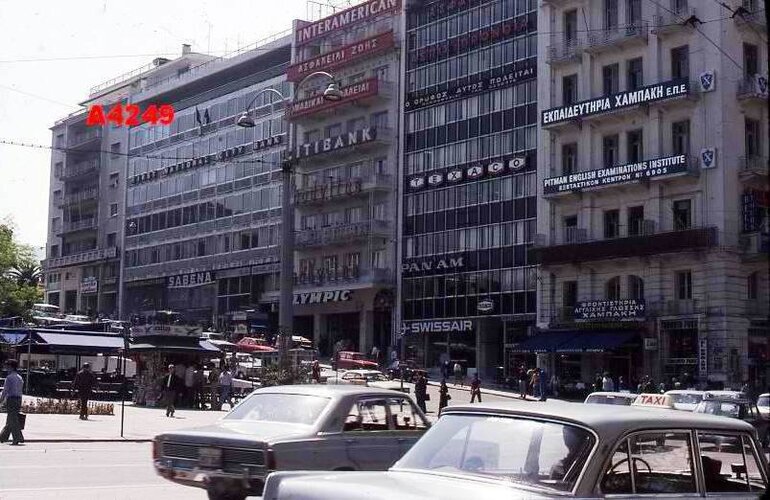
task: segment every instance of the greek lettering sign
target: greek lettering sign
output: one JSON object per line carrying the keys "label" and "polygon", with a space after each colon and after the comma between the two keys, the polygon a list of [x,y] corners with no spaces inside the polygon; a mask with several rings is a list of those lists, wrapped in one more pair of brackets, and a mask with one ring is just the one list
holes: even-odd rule
{"label": "greek lettering sign", "polygon": [[288,110],[289,117],[293,118],[308,115],[346,103],[355,101],[362,98],[377,95],[379,90],[378,79],[372,78],[373,79],[364,80],[340,89],[342,95],[341,99],[334,101],[328,101],[320,94],[303,100],[297,101],[291,104]]}
{"label": "greek lettering sign", "polygon": [[605,321],[609,322],[624,321],[644,321],[646,309],[644,300],[630,299],[614,300],[591,301],[579,302],[574,309],[574,322],[598,322]]}
{"label": "greek lettering sign", "polygon": [[705,337],[699,340],[698,368],[701,377],[706,377],[708,370],[708,341]]}
{"label": "greek lettering sign", "polygon": [[455,272],[455,270],[464,268],[464,256],[453,256],[449,257],[415,260],[402,263],[402,272],[404,276],[439,274],[449,272]]}
{"label": "greek lettering sign", "polygon": [[207,285],[215,282],[215,273],[210,271],[203,272],[189,273],[167,277],[167,288],[186,288]]}
{"label": "greek lettering sign", "polygon": [[287,68],[287,79],[295,83],[312,72],[332,69],[349,64],[354,61],[364,59],[386,51],[395,45],[393,31],[389,31],[360,41],[293,65]]}
{"label": "greek lettering sign", "polygon": [[98,280],[94,277],[86,277],[81,280],[80,287],[80,293],[96,293],[98,289]]}
{"label": "greek lettering sign", "polygon": [[575,104],[549,109],[542,112],[541,124],[545,126],[624,108],[671,98],[687,95],[690,90],[689,79],[676,79],[669,81],[647,86],[634,90],[626,91],[580,102]]}
{"label": "greek lettering sign", "polygon": [[301,293],[295,293],[293,303],[296,305],[308,305],[332,302],[345,302],[351,300],[352,294],[352,290],[337,290],[333,291],[325,291]]}
{"label": "greek lettering sign", "polygon": [[688,155],[676,155],[648,160],[640,162],[581,172],[543,179],[543,186],[544,194],[551,194],[569,191],[575,191],[590,188],[629,183],[647,179],[686,172],[688,168]]}
{"label": "greek lettering sign", "polygon": [[473,331],[473,324],[472,320],[450,320],[448,321],[428,321],[404,322],[401,329],[403,333],[435,333],[458,332],[468,332]]}
{"label": "greek lettering sign", "polygon": [[279,145],[283,143],[283,135],[281,134],[258,140],[253,143],[253,150],[257,151]]}
{"label": "greek lettering sign", "polygon": [[373,127],[368,127],[359,130],[309,143],[298,145],[295,151],[295,158],[298,159],[317,155],[373,141],[377,139],[377,129]]}
{"label": "greek lettering sign", "polygon": [[298,46],[304,45],[318,38],[327,36],[332,33],[369,20],[381,15],[399,10],[401,6],[401,0],[372,0],[334,14],[318,21],[306,24],[295,30],[295,44]]}

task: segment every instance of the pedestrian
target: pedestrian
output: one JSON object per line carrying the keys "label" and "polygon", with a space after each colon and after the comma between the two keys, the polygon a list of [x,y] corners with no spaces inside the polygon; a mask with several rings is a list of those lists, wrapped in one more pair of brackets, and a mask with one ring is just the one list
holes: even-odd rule
{"label": "pedestrian", "polygon": [[441,409],[447,406],[448,402],[451,398],[449,394],[448,388],[446,384],[446,378],[443,378],[440,385],[439,394],[440,397],[439,402],[439,413]]}
{"label": "pedestrian", "polygon": [[558,397],[559,393],[559,380],[558,376],[554,373],[551,378],[550,385],[551,394],[555,397]]}
{"label": "pedestrian", "polygon": [[90,363],[85,363],[81,371],[77,373],[72,384],[73,389],[77,391],[80,404],[80,414],[79,418],[82,420],[88,420],[88,404],[97,383],[96,375],[91,370]]}
{"label": "pedestrian", "polygon": [[177,394],[179,382],[179,378],[177,377],[174,364],[169,364],[168,367],[167,374],[163,376],[162,385],[163,397],[166,407],[166,417],[174,417]]}
{"label": "pedestrian", "polygon": [[594,379],[594,392],[598,392],[603,390],[603,378],[600,372],[597,372]]}
{"label": "pedestrian", "polygon": [[526,399],[527,391],[527,385],[528,379],[526,366],[522,363],[519,368],[518,372],[518,376],[519,390],[521,399]]}
{"label": "pedestrian", "polygon": [[320,369],[320,365],[318,360],[314,360],[311,367],[312,379],[315,383],[320,384],[321,382]]}
{"label": "pedestrian", "polygon": [[540,396],[539,401],[546,401],[547,397],[547,380],[548,380],[546,372],[543,368],[538,369],[539,375],[539,390]]}
{"label": "pedestrian", "polygon": [[423,372],[419,371],[417,379],[415,385],[415,396],[417,403],[418,407],[424,412],[422,413],[427,413],[426,402],[428,398],[427,393],[427,380]]}
{"label": "pedestrian", "polygon": [[374,361],[379,367],[379,362],[380,352],[379,348],[375,345],[372,348],[371,353],[371,357],[373,362]]}
{"label": "pedestrian", "polygon": [[618,391],[623,392],[627,392],[628,388],[625,381],[623,376],[619,376],[618,381]]}
{"label": "pedestrian", "polygon": [[184,384],[184,394],[185,406],[192,407],[194,403],[195,367],[191,364],[185,369]]}
{"label": "pedestrian", "polygon": [[609,373],[610,372],[605,372],[602,379],[602,383],[601,387],[602,391],[609,392],[614,392],[615,387],[614,382],[612,378]]}
{"label": "pedestrian", "polygon": [[203,389],[205,377],[202,367],[198,364],[196,364],[193,376],[193,407],[196,409],[204,409],[204,398]]}
{"label": "pedestrian", "polygon": [[219,399],[219,385],[220,371],[218,367],[214,366],[210,371],[208,380],[210,388],[211,410],[217,410],[221,409],[221,403]]}
{"label": "pedestrian", "polygon": [[233,404],[231,399],[232,387],[232,375],[230,372],[229,367],[225,366],[219,378],[220,391],[221,395],[220,402],[220,406],[226,402],[232,410]]}
{"label": "pedestrian", "polygon": [[471,383],[471,403],[474,403],[477,397],[480,403],[482,402],[481,393],[481,383],[479,378],[478,373],[475,373]]}
{"label": "pedestrian", "polygon": [[463,386],[462,367],[458,361],[457,360],[454,364],[453,368],[454,376],[454,381],[455,385],[458,385]]}
{"label": "pedestrian", "polygon": [[2,392],[0,394],[0,405],[5,402],[7,415],[5,425],[0,433],[0,443],[4,443],[12,436],[12,445],[18,445],[24,442],[20,417],[20,413],[22,404],[23,388],[23,380],[18,371],[18,361],[12,359],[6,360],[6,365],[9,372],[6,378]]}

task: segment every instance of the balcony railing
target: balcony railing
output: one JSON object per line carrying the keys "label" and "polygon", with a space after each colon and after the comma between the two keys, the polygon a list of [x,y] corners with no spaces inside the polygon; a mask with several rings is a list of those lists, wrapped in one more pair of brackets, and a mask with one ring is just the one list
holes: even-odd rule
{"label": "balcony railing", "polygon": [[554,41],[554,43],[547,48],[547,57],[546,62],[552,65],[556,65],[580,60],[580,56],[583,49],[583,41],[577,38],[572,39],[564,39],[558,42]]}
{"label": "balcony railing", "polygon": [[392,276],[389,270],[383,269],[362,269],[357,266],[344,266],[331,269],[320,269],[310,273],[302,273],[294,275],[294,283],[297,288],[306,288],[320,286],[329,284],[350,283],[378,283],[390,281]]}
{"label": "balcony railing", "polygon": [[81,264],[91,262],[114,258],[117,258],[117,247],[107,247],[109,248],[96,249],[71,255],[47,259],[43,261],[43,269],[51,269]]}
{"label": "balcony railing", "polygon": [[767,32],[767,22],[764,9],[755,12],[751,12],[733,16],[734,21],[739,28],[754,32],[756,30]]}
{"label": "balcony railing", "polygon": [[87,129],[85,132],[77,133],[70,135],[67,143],[69,148],[76,148],[84,146],[101,139],[102,135],[101,129],[97,127]]}
{"label": "balcony railing", "polygon": [[385,190],[393,188],[393,180],[392,176],[383,174],[376,174],[363,178],[354,178],[313,185],[308,187],[301,188],[296,190],[294,196],[294,202],[298,205],[309,205],[318,204],[339,199],[345,199],[358,194],[367,193],[373,190]]}
{"label": "balcony railing", "polygon": [[750,176],[768,176],[769,170],[768,161],[768,157],[753,155],[752,156],[740,157],[739,160],[739,173],[743,176],[749,175]]}
{"label": "balcony railing", "polygon": [[694,8],[690,8],[677,11],[663,11],[661,14],[653,15],[653,24],[651,28],[651,32],[658,36],[675,33],[688,28],[689,25],[683,23],[697,14]]}
{"label": "balcony railing", "polygon": [[299,248],[303,248],[350,243],[378,235],[383,236],[389,235],[390,222],[386,221],[372,220],[362,222],[343,224],[316,229],[307,229],[297,232],[295,236],[295,246]]}
{"label": "balcony railing", "polygon": [[69,221],[64,223],[61,231],[62,235],[64,233],[87,230],[95,229],[97,226],[97,222],[96,218],[88,218],[75,221]]}
{"label": "balcony railing", "polygon": [[755,75],[751,76],[747,76],[738,81],[736,96],[738,100],[759,100],[766,102],[768,98],[768,79],[766,75]]}
{"label": "balcony railing", "polygon": [[588,33],[588,42],[586,50],[590,52],[599,52],[610,49],[615,46],[633,42],[641,42],[646,43],[649,30],[649,23],[645,21],[639,21],[632,24],[592,31]]}
{"label": "balcony railing", "polygon": [[642,257],[660,254],[681,252],[717,246],[718,235],[716,227],[704,227],[674,231],[660,232],[653,234],[596,240],[579,239],[583,234],[579,228],[574,228],[575,239],[565,239],[567,243],[536,247],[530,250],[532,256],[536,262],[545,265],[551,265],[593,261],[616,258]]}
{"label": "balcony railing", "polygon": [[94,187],[89,189],[65,195],[60,199],[58,205],[63,206],[70,205],[87,201],[96,200],[98,197],[98,188]]}
{"label": "balcony railing", "polygon": [[756,232],[749,234],[744,234],[739,237],[739,247],[743,254],[743,259],[749,261],[766,259],[770,254],[770,235],[766,232]]}
{"label": "balcony railing", "polygon": [[61,179],[63,181],[68,181],[98,171],[100,164],[99,160],[93,159],[77,163],[69,164],[62,170]]}

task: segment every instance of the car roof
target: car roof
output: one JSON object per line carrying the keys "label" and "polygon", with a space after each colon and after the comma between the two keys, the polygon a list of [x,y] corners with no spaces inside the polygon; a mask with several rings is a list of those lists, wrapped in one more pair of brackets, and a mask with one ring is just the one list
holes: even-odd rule
{"label": "car roof", "polygon": [[343,384],[338,385],[334,384],[312,384],[314,385],[306,384],[304,385],[288,385],[274,386],[257,389],[254,393],[269,393],[290,394],[309,395],[331,397],[338,397],[361,394],[365,395],[400,396],[404,395],[402,392],[385,389],[381,389],[362,386]]}
{"label": "car roof", "polygon": [[613,440],[612,436],[636,429],[661,429],[698,427],[711,429],[752,431],[753,427],[749,424],[736,419],[659,408],[624,406],[613,407],[611,412],[596,411],[595,405],[558,401],[535,402],[531,401],[511,401],[474,404],[453,405],[443,409],[441,414],[462,413],[495,413],[522,416],[543,417],[586,426],[597,432],[600,436]]}
{"label": "car roof", "polygon": [[603,396],[622,397],[631,399],[634,398],[634,399],[639,395],[631,393],[616,392],[606,391],[596,391],[598,392],[593,392],[588,395],[588,397],[596,395],[597,396]]}
{"label": "car roof", "polygon": [[770,397],[770,393],[763,393],[758,396],[759,397]]}
{"label": "car roof", "polygon": [[681,389],[677,390],[670,390],[665,392],[665,394],[705,394],[706,391],[703,391],[691,389]]}
{"label": "car roof", "polygon": [[731,403],[738,404],[753,404],[753,402],[747,399],[743,398],[734,398],[722,396],[718,396],[716,397],[704,398],[703,403],[710,402]]}

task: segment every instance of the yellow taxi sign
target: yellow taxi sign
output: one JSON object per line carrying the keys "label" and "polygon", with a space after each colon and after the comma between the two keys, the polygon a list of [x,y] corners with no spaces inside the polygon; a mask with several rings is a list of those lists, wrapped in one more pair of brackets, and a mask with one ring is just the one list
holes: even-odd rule
{"label": "yellow taxi sign", "polygon": [[663,394],[643,393],[638,395],[634,402],[633,401],[632,406],[639,406],[663,408],[674,409],[672,398],[669,395]]}

